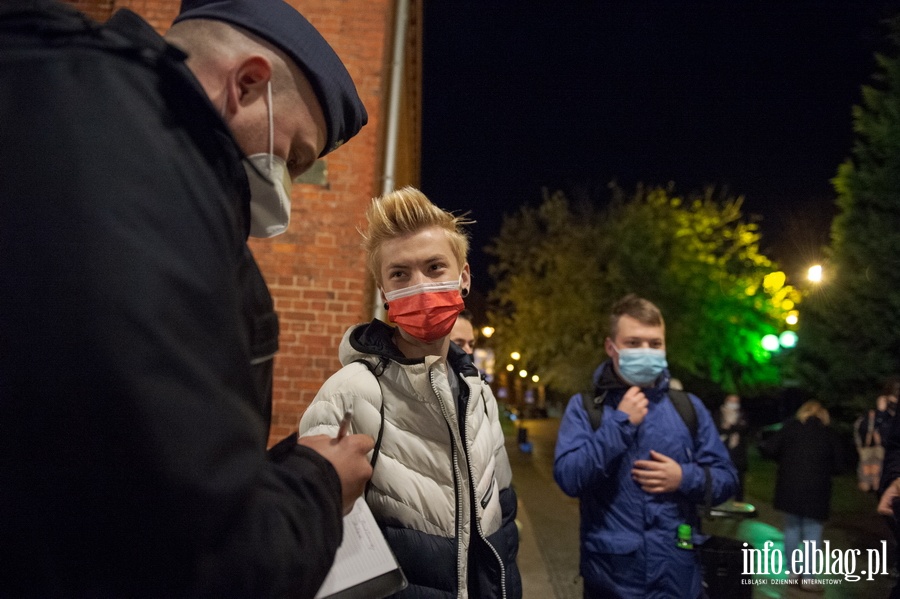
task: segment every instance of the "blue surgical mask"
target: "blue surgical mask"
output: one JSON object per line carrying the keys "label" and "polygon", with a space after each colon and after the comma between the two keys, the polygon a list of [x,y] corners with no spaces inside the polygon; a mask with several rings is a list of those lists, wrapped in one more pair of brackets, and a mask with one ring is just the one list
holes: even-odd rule
{"label": "blue surgical mask", "polygon": [[620,376],[627,382],[636,386],[646,387],[653,384],[667,366],[665,349],[639,348],[626,348],[620,349],[613,346],[619,354],[618,368]]}

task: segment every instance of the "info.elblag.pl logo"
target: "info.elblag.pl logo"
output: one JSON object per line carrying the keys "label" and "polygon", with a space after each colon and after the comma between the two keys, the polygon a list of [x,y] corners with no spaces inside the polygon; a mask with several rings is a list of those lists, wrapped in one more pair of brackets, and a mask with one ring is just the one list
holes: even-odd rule
{"label": "info.elblag.pl logo", "polygon": [[[888,570],[886,541],[882,539],[880,548],[870,548],[865,550],[865,563],[863,563],[863,550],[831,548],[829,540],[824,541],[819,549],[817,541],[803,541],[803,546],[792,551],[789,562],[785,558],[782,550],[774,547],[774,543],[770,539],[759,549],[752,548],[747,543],[743,543],[743,575],[775,576],[782,575],[789,576],[793,573],[807,579],[811,576],[840,576],[845,581],[856,582],[864,576],[866,580],[874,580],[875,576],[888,574]],[[817,581],[823,584],[839,584],[843,580],[823,579]]]}

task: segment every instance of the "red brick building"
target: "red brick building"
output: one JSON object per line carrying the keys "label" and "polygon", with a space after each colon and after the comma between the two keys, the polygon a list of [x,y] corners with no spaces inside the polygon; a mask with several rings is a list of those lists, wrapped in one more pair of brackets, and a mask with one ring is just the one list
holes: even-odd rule
{"label": "red brick building", "polygon": [[[252,240],[251,247],[272,291],[281,322],[280,353],[276,356],[273,419],[270,440],[274,442],[296,429],[299,419],[325,379],[340,367],[336,352],[342,335],[349,326],[372,318],[374,287],[366,269],[358,228],[364,223],[364,211],[370,199],[388,188],[419,184],[422,0],[287,0],[301,11],[332,45],[349,70],[369,114],[369,123],[358,136],[319,162],[302,184],[294,186],[291,226],[286,234],[270,240]],[[122,7],[135,11],[163,34],[177,14],[181,0],[74,0],[70,3],[100,22]],[[394,41],[398,29],[402,40],[401,78],[394,76]],[[396,138],[396,154],[390,154],[385,145]],[[391,110],[391,98],[399,99],[399,110]],[[392,94],[392,82],[399,81],[399,93]],[[399,115],[392,129],[390,115]],[[393,176],[384,169],[394,163]],[[397,14],[406,16],[398,27]]]}

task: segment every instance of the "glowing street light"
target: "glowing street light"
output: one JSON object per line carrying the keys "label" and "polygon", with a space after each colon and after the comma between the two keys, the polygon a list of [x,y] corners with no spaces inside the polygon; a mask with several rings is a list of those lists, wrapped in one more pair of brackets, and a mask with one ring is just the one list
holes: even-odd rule
{"label": "glowing street light", "polygon": [[514,366],[512,364],[508,364],[506,367],[506,369],[508,372],[512,372],[514,370]]}
{"label": "glowing street light", "polygon": [[536,383],[540,380],[539,376],[535,374],[531,378],[532,381]]}
{"label": "glowing street light", "polygon": [[771,334],[767,334],[762,338],[761,343],[762,347],[766,350],[772,352],[779,350],[780,345],[778,336]]}
{"label": "glowing street light", "polygon": [[814,283],[820,283],[823,279],[823,271],[822,266],[817,264],[809,267],[807,274],[807,279]]}
{"label": "glowing street light", "polygon": [[511,359],[514,360],[518,361],[521,357],[521,355],[519,352],[515,351],[512,351],[510,355]]}
{"label": "glowing street light", "polygon": [[486,338],[490,338],[493,334],[495,332],[495,328],[490,326],[486,326],[481,328],[482,335]]}
{"label": "glowing street light", "polygon": [[526,370],[525,371],[524,369],[519,371],[519,376],[523,378],[527,377],[528,374]]}
{"label": "glowing street light", "polygon": [[783,347],[788,348],[792,348],[796,346],[798,339],[797,334],[793,331],[788,330],[783,332],[779,335],[779,344]]}

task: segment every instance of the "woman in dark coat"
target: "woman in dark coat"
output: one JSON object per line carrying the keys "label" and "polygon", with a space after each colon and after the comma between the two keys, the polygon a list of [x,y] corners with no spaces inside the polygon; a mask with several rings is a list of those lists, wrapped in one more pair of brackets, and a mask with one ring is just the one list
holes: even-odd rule
{"label": "woman in dark coat", "polygon": [[827,410],[816,400],[805,402],[798,410],[795,417],[784,424],[782,428],[760,446],[761,453],[766,457],[775,459],[778,463],[778,468],[773,506],[782,513],[784,529],[784,558],[788,561],[792,552],[802,541],[814,541],[817,547],[821,545],[823,527],[830,514],[832,476],[839,471],[841,460],[838,436],[829,428],[830,416]]}

